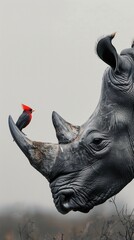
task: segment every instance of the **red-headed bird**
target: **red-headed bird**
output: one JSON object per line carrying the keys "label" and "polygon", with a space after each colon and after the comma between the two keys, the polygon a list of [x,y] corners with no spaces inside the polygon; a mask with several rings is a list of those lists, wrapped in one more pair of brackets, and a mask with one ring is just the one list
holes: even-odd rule
{"label": "red-headed bird", "polygon": [[34,110],[28,106],[27,106],[23,104],[22,105],[23,111],[19,118],[18,119],[16,123],[16,126],[20,129],[18,130],[22,131],[22,129],[26,127],[30,122],[32,118],[32,113]]}

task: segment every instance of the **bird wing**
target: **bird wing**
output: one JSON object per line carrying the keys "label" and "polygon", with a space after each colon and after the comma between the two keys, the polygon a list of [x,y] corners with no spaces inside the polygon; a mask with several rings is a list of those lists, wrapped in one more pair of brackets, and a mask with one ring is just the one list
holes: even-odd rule
{"label": "bird wing", "polygon": [[20,131],[28,125],[31,119],[30,120],[30,116],[27,112],[23,112],[18,119],[16,123],[16,125],[20,130]]}

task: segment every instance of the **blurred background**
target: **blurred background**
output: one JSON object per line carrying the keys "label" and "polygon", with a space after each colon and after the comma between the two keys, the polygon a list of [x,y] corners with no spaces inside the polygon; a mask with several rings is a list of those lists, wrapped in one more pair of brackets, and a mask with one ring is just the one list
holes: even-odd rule
{"label": "blurred background", "polygon": [[[119,53],[122,49],[130,47],[134,36],[134,15],[133,11],[134,7],[134,0],[117,0],[96,0],[92,1],[88,0],[14,0],[0,0],[0,7],[0,98],[0,130],[1,156],[0,160],[1,164],[0,171],[0,212],[11,209],[40,209],[46,213],[50,212],[60,219],[84,219],[98,213],[108,213],[112,210],[108,201],[96,207],[88,214],[76,213],[70,213],[63,217],[55,208],[47,180],[42,175],[32,168],[27,159],[14,142],[9,131],[7,120],[10,113],[15,122],[22,111],[21,103],[31,106],[35,110],[31,124],[24,131],[30,139],[34,140],[50,142],[57,142],[54,129],[52,125],[51,116],[53,110],[57,111],[62,117],[73,124],[81,125],[89,118],[96,106],[100,95],[102,75],[107,66],[96,56],[95,47],[98,39],[105,35],[117,32],[116,36],[113,41],[113,43]],[[117,196],[117,202],[120,204],[127,204],[130,209],[134,207],[133,203],[134,191],[134,183],[130,182]]]}

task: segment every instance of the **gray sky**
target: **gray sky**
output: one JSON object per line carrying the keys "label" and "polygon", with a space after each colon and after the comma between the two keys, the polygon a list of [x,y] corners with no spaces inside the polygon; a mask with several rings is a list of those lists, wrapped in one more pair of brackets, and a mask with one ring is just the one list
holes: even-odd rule
{"label": "gray sky", "polygon": [[[0,208],[14,204],[22,203],[28,205],[35,205],[49,209],[56,213],[57,211],[54,206],[47,180],[30,165],[27,159],[17,146],[13,141],[8,128],[7,121],[8,115],[11,114],[15,121],[22,112],[21,103],[29,105],[35,109],[32,122],[24,131],[30,139],[51,142],[57,142],[51,119],[51,114],[53,110],[57,111],[62,117],[73,124],[81,124],[85,122],[96,107],[100,93],[102,75],[107,66],[97,56],[95,52],[95,46],[98,38],[116,31],[117,35],[113,42],[119,52],[123,49],[129,47],[134,37],[134,0],[96,0],[92,1],[88,0],[6,0],[0,0],[0,79],[1,85],[0,104],[1,108],[0,121],[1,162],[0,175]],[[132,182],[118,194],[118,199],[127,203],[130,208],[134,207],[133,203],[134,193],[134,183]]]}

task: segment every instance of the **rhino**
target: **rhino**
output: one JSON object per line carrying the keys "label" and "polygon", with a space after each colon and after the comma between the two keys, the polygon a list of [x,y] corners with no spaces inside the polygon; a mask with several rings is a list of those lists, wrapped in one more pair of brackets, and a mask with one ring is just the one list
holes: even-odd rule
{"label": "rhino", "polygon": [[112,43],[115,33],[104,37],[99,40],[96,46],[97,55],[108,65],[104,73],[102,81],[102,87],[99,102],[95,110],[88,120],[82,126],[75,126],[64,120],[55,110],[52,114],[52,120],[56,133],[58,143],[48,143],[32,141],[23,134],[16,126],[11,116],[9,116],[9,126],[13,139],[28,159],[31,165],[37,170],[48,180],[55,206],[60,213],[65,214],[71,211],[79,211],[85,213],[89,212],[93,207],[103,203],[108,199],[122,190],[134,177],[134,88],[133,84],[134,80],[134,43],[132,43],[131,48],[125,49],[119,55]]}

